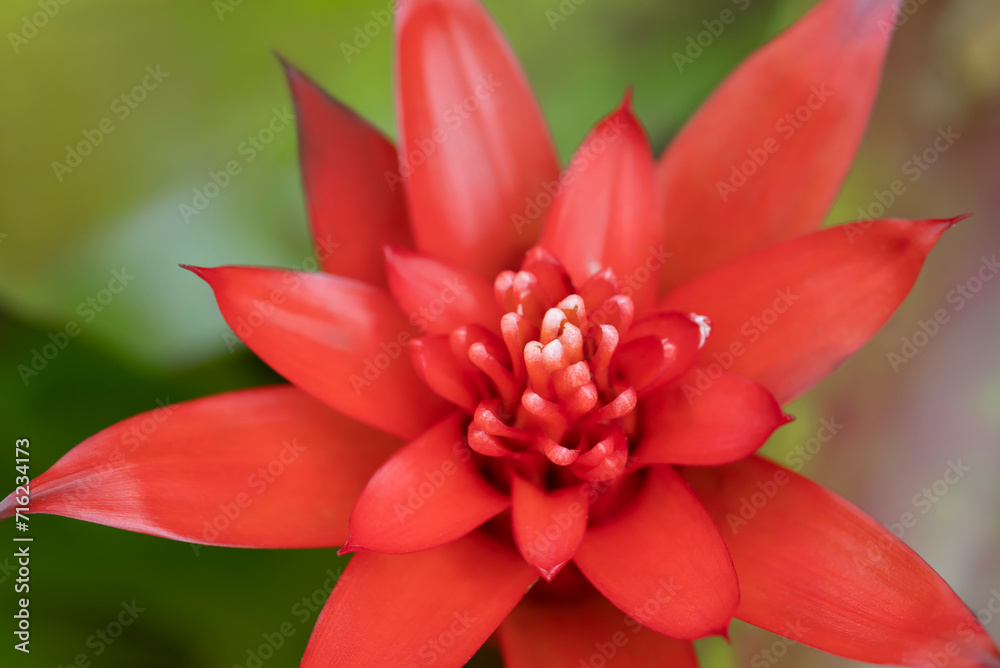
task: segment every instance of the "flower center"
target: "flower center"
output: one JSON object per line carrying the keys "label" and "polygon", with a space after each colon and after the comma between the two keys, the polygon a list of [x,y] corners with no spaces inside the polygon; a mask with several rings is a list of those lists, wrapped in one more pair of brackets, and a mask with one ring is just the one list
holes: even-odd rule
{"label": "flower center", "polygon": [[515,474],[551,488],[587,481],[613,482],[625,472],[638,427],[637,404],[639,395],[676,376],[679,368],[685,368],[707,337],[707,322],[677,314],[657,314],[634,323],[635,307],[610,268],[595,273],[581,285],[575,287],[560,263],[546,251],[537,247],[528,252],[520,271],[504,271],[494,280],[495,295],[503,313],[499,335],[475,324],[458,327],[448,337],[448,361],[423,359],[423,368],[438,367],[438,382],[430,384],[441,394],[472,412],[467,438],[471,449],[488,459],[486,468]]}

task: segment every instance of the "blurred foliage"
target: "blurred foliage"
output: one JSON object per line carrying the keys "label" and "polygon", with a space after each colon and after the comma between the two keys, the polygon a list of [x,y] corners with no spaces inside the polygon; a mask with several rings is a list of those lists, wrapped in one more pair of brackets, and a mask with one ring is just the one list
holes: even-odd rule
{"label": "blurred foliage", "polygon": [[[156,405],[273,381],[276,377],[244,350],[228,351],[221,336],[227,331],[205,284],[175,266],[179,263],[296,266],[311,256],[299,185],[294,130],[288,127],[250,161],[240,145],[290,103],[275,49],[392,136],[390,28],[382,29],[348,59],[343,51],[388,0],[193,1],[5,0],[0,9],[7,45],[0,49],[0,146],[0,367],[0,422],[4,444],[30,437],[35,475],[83,439],[113,422]],[[346,563],[330,550],[286,552],[201,548],[45,515],[32,518],[34,641],[30,658],[0,646],[0,665],[70,666],[80,653],[96,666],[209,668],[247,665],[247,652],[286,621],[296,629],[264,666],[297,666],[313,622],[292,613],[296,602],[322,588],[326,575]],[[658,151],[717,82],[752,50],[813,4],[807,0],[664,2],[653,0],[488,0],[533,81],[564,160],[594,122],[614,108],[627,86],[635,85],[635,105]],[[995,99],[998,21],[978,21],[993,6],[970,0],[943,41],[976,29],[937,83],[959,81],[969,97],[942,107],[939,92],[897,91],[889,110],[914,100],[928,114],[975,113]],[[844,221],[870,197],[869,175],[879,186],[900,164],[872,151],[855,174],[833,218]],[[681,73],[671,56],[733,4],[746,5],[738,19]],[[245,169],[187,222],[181,210],[227,161],[240,159]],[[815,430],[816,406],[804,401],[792,406],[800,421],[767,447],[779,460]],[[37,376],[22,377],[17,370],[72,321],[81,330]],[[133,600],[144,610],[110,647],[88,640]],[[734,666],[732,652],[722,640],[701,644],[707,668]],[[67,147],[90,139],[101,140],[71,171],[57,174],[52,162],[67,163]],[[10,42],[46,5],[59,8],[25,43]],[[11,600],[11,560],[0,550],[0,599]],[[105,303],[101,301],[115,270],[135,276]],[[149,68],[167,73],[157,85],[133,95]],[[984,410],[995,412],[996,384]],[[0,535],[9,537],[15,529],[7,522]],[[561,6],[573,9],[553,22]]]}

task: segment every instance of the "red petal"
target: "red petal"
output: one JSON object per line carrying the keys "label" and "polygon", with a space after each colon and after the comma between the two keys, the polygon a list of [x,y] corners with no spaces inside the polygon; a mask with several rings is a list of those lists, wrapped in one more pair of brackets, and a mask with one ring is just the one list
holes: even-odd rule
{"label": "red petal", "polygon": [[583,539],[587,526],[589,505],[588,501],[589,485],[570,487],[548,493],[516,475],[512,479],[512,523],[514,539],[522,556],[539,571],[546,580],[551,581],[559,571],[574,555]]}
{"label": "red petal", "polygon": [[398,186],[398,165],[395,147],[373,127],[349,109],[329,96],[307,77],[285,62],[286,72],[297,112],[301,169],[312,232],[319,260],[324,271],[361,280],[379,286],[386,286],[382,249],[384,244],[412,247],[403,189]]}
{"label": "red petal", "polygon": [[757,457],[722,467],[684,469],[684,474],[716,522],[737,566],[742,600],[736,616],[748,622],[834,654],[864,662],[908,666],[946,665],[956,668],[996,666],[1000,655],[973,615],[945,582],[905,544],[849,503],[803,477]]}
{"label": "red petal", "polygon": [[390,290],[403,312],[408,314],[409,320],[420,332],[447,334],[459,326],[476,323],[498,334],[502,315],[495,299],[493,284],[474,272],[439,261],[416,252],[387,248],[385,256]]}
{"label": "red petal", "polygon": [[397,105],[401,140],[400,159],[417,247],[429,254],[462,265],[491,279],[501,270],[519,265],[522,253],[537,239],[544,194],[541,184],[558,179],[558,163],[549,133],[527,81],[508,45],[480,4],[472,0],[406,0],[398,7],[396,25]]}
{"label": "red petal", "polygon": [[381,466],[360,495],[350,519],[350,543],[344,550],[363,549],[381,553],[400,554],[430,549],[462,537],[510,506],[510,500],[485,480],[472,460],[472,453],[465,441],[466,417],[456,414],[446,418],[400,450]]}
{"label": "red petal", "polygon": [[633,114],[629,95],[618,110],[607,117],[592,130],[576,153],[561,181],[559,193],[546,219],[541,243],[563,263],[576,285],[582,285],[589,276],[609,266],[622,282],[623,292],[634,300],[641,310],[650,307],[657,291],[659,270],[663,264],[662,229],[654,222],[656,198],[653,158],[645,132]]}
{"label": "red petal", "polygon": [[781,404],[802,394],[868,341],[882,327],[909,292],[930,249],[945,230],[958,219],[922,221],[881,220],[834,227],[800,237],[747,256],[697,278],[667,295],[659,307],[700,312],[712,321],[712,331],[702,355],[703,362],[747,376],[766,386]]}
{"label": "red petal", "polygon": [[715,465],[731,462],[750,455],[763,445],[773,431],[790,420],[770,393],[760,385],[738,374],[726,371],[714,379],[703,366],[699,365],[681,379],[645,398],[642,403],[642,437],[633,465],[662,464]]}
{"label": "red petal", "polygon": [[271,367],[302,388],[347,415],[400,437],[411,438],[424,431],[447,411],[447,403],[428,390],[415,373],[405,347],[411,341],[413,328],[406,322],[387,293],[364,283],[335,276],[246,267],[222,267],[214,269],[190,268],[211,285],[224,318],[236,334]]}
{"label": "red petal", "polygon": [[[294,387],[277,386],[229,393],[159,408],[125,420],[82,442],[31,483],[31,512],[51,513],[143,533],[197,543],[260,548],[296,548],[341,546],[346,540],[349,511],[373,471],[402,443],[397,439],[338,414]],[[16,498],[13,494],[0,504],[0,518],[12,516]]]}
{"label": "red petal", "polygon": [[620,609],[653,630],[675,638],[690,640],[724,632],[737,606],[739,594],[735,571],[726,549],[711,520],[692,492],[671,467],[651,467],[642,494],[624,514],[590,529],[573,561],[595,587]]}
{"label": "red petal", "polygon": [[476,533],[438,548],[409,555],[384,555],[376,553],[361,553],[353,556],[317,621],[303,659],[302,668],[369,668],[376,666],[434,665],[441,668],[461,667],[473,655],[533,584],[537,575],[514,551]]}
{"label": "red petal", "polygon": [[419,376],[434,392],[463,409],[471,415],[481,400],[480,395],[456,359],[451,346],[450,338],[445,335],[432,335],[415,339],[411,342],[409,349],[414,367]]}
{"label": "red petal", "polygon": [[596,591],[589,589],[577,596],[543,598],[534,592],[522,600],[502,624],[499,633],[506,668],[589,668],[608,665],[617,668],[642,668],[656,666],[675,668],[699,668],[692,643],[669,638],[644,627],[617,609]]}
{"label": "red petal", "polygon": [[625,342],[615,355],[613,364],[617,373],[634,386],[638,394],[642,395],[664,384],[676,379],[689,369],[697,360],[710,332],[710,326],[706,318],[689,313],[671,312],[656,312],[635,323],[628,331]]}
{"label": "red petal", "polygon": [[660,164],[667,248],[675,253],[660,276],[664,290],[740,256],[816,228],[827,213],[850,166],[870,115],[899,0],[826,0],[786,32],[750,57],[720,86],[675,139]]}

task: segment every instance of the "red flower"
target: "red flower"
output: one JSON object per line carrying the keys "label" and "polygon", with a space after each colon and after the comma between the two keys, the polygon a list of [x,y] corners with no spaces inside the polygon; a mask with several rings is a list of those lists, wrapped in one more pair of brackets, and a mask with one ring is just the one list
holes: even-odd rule
{"label": "red flower", "polygon": [[[166,419],[132,418],[87,439],[31,484],[31,509],[182,540],[229,546],[284,548],[342,546],[356,553],[317,622],[303,666],[460,666],[496,629],[509,666],[579,666],[604,642],[633,665],[696,666],[691,639],[725,633],[732,616],[827,651],[867,662],[924,666],[944,656],[952,667],[1000,666],[999,652],[972,614],[932,569],[885,529],[840,498],[753,453],[786,418],[778,406],[800,395],[870,338],[906,296],[928,251],[953,221],[880,220],[815,231],[836,192],[864,130],[887,44],[878,24],[891,24],[898,3],[891,0],[828,0],[744,64],[706,103],[657,165],[629,100],[597,125],[561,176],[547,129],[518,64],[486,15],[473,0],[406,0],[395,17],[401,151],[291,67],[288,74],[299,114],[302,162],[313,233],[323,253],[324,275],[241,267],[193,270],[212,286],[224,317],[241,340],[295,385],[235,392],[177,405]],[[0,505],[0,517],[13,515],[14,495]]]}

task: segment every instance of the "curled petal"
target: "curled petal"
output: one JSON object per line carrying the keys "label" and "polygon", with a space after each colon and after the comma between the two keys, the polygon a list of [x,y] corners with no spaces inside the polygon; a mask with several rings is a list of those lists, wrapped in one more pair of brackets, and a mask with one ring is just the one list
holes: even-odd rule
{"label": "curled petal", "polygon": [[651,314],[632,325],[620,350],[615,357],[613,364],[618,375],[633,386],[641,396],[657,388],[678,378],[695,363],[708,337],[709,327],[706,318],[689,313],[669,311]]}

